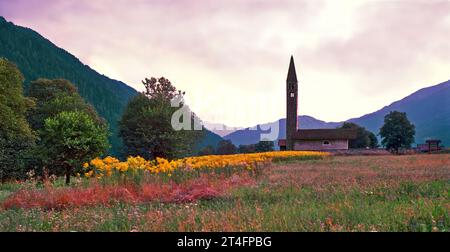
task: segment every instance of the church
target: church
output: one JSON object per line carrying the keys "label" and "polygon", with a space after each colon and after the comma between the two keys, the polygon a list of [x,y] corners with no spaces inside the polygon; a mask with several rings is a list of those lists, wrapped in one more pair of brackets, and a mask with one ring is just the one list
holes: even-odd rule
{"label": "church", "polygon": [[349,140],[356,139],[356,131],[352,129],[299,129],[298,114],[298,81],[293,56],[291,56],[289,68],[286,83],[286,107],[287,111],[286,122],[286,139],[279,140],[278,144],[281,150],[302,150],[321,151],[344,150],[348,150],[349,146]]}

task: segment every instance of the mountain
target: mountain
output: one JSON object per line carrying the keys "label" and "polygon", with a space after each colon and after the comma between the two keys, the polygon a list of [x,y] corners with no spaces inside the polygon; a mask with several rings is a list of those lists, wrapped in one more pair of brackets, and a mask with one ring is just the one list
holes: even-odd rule
{"label": "mountain", "polygon": [[[286,130],[286,120],[284,119],[277,120],[279,121],[255,126],[251,128],[241,129],[223,137],[223,138],[227,140],[231,140],[236,146],[243,145],[253,144],[260,141],[262,133],[266,134],[271,132],[269,129],[272,125],[272,132],[276,134],[278,131],[278,135],[277,139],[281,139],[285,138]],[[300,116],[298,117],[300,128],[303,129],[309,129],[334,128],[338,127],[343,123],[327,122],[322,121],[314,118],[310,116]]]}
{"label": "mountain", "polygon": [[[415,137],[416,143],[422,143],[428,138],[434,138],[441,139],[443,145],[450,146],[450,80],[437,85],[422,89],[373,113],[368,114],[358,118],[354,118],[347,121],[356,123],[377,134],[384,123],[384,116],[394,110],[402,112],[406,112],[409,119],[416,127],[416,133]],[[260,139],[261,134],[268,131],[262,131],[259,124],[256,130],[249,130],[249,128],[243,130],[239,130],[224,137],[224,139],[230,140],[236,145],[257,143]],[[299,116],[299,122],[300,128],[304,129],[321,128],[335,128],[340,126],[343,122],[324,122],[308,116]],[[278,120],[280,131],[279,129],[278,139],[285,139],[285,119]],[[269,124],[261,125],[266,128]]]}
{"label": "mountain", "polygon": [[122,82],[112,79],[100,74],[81,62],[74,56],[54,44],[36,32],[28,28],[17,26],[1,17],[0,18],[0,57],[3,57],[15,63],[23,74],[25,78],[25,90],[30,84],[30,82],[39,78],[46,78],[50,79],[63,78],[72,82],[78,89],[81,96],[95,107],[100,116],[104,118],[108,121],[112,134],[110,138],[110,142],[112,146],[111,151],[114,155],[120,152],[122,143],[120,139],[117,135],[118,129],[118,121],[120,118],[123,110],[130,98],[137,94],[137,91]]}
{"label": "mountain", "polygon": [[[41,78],[55,79],[60,78],[66,79],[72,82],[78,89],[81,96],[88,102],[92,104],[100,115],[108,121],[111,131],[110,142],[112,146],[109,154],[116,155],[120,155],[122,148],[122,142],[118,135],[118,121],[121,117],[123,111],[129,100],[137,94],[136,90],[119,81],[111,79],[97,72],[84,64],[72,54],[58,47],[48,40],[36,32],[28,28],[17,26],[0,16],[0,57],[3,57],[16,64],[25,77],[25,91],[29,86],[31,81]],[[209,144],[216,146],[221,139],[220,137],[208,131],[205,137],[198,147]]]}
{"label": "mountain", "polygon": [[204,121],[203,124],[205,128],[218,135],[222,137],[223,137],[232,133],[238,130],[242,129],[242,127],[231,127],[224,124],[217,123],[213,123]]}
{"label": "mountain", "polygon": [[416,92],[377,111],[363,116],[359,118],[354,118],[347,121],[356,123],[365,127],[372,132],[378,133],[383,124],[385,115],[392,111],[406,112],[409,119],[416,127],[416,133],[415,137],[416,143],[422,143],[428,138],[434,138],[441,139],[446,146],[450,146],[450,80],[437,85],[421,89]]}
{"label": "mountain", "polygon": [[208,130],[206,130],[206,132],[205,136],[195,148],[196,151],[200,151],[201,150],[205,147],[208,146],[212,146],[215,148],[217,148],[219,142],[223,140],[223,138],[217,134]]}

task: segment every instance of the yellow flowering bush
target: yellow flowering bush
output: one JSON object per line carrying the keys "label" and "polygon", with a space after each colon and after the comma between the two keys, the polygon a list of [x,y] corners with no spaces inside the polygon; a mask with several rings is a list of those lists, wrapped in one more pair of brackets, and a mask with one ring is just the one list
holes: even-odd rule
{"label": "yellow flowering bush", "polygon": [[158,158],[150,161],[138,156],[136,157],[129,157],[126,161],[122,162],[115,158],[109,156],[103,159],[97,158],[82,166],[87,171],[84,173],[85,177],[95,177],[100,179],[104,176],[110,176],[114,174],[119,174],[123,175],[131,173],[142,172],[148,172],[151,174],[167,174],[169,177],[176,171],[210,170],[214,170],[226,168],[231,168],[252,170],[260,166],[267,165],[274,162],[289,160],[320,159],[330,154],[322,152],[300,151],[281,151],[279,152],[273,152],[229,155],[217,155],[190,157],[170,161],[163,158]]}

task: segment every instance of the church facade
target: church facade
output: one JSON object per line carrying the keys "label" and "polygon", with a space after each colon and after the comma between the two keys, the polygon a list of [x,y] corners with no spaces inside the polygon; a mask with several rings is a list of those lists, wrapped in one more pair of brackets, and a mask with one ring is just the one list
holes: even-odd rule
{"label": "church facade", "polygon": [[281,139],[278,144],[281,150],[312,150],[316,151],[337,150],[348,150],[349,146],[349,140],[356,138],[356,131],[352,129],[299,129],[298,112],[298,83],[293,56],[291,56],[289,68],[286,83],[286,109],[287,113],[286,118],[286,139]]}

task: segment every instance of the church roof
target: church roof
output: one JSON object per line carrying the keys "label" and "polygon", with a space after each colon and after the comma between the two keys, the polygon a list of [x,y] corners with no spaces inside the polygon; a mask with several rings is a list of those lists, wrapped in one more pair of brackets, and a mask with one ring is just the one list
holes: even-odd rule
{"label": "church roof", "polygon": [[356,137],[356,130],[352,129],[307,129],[303,130],[297,130],[293,137],[294,139],[299,140],[344,140],[355,139]]}
{"label": "church roof", "polygon": [[297,78],[295,66],[293,56],[291,56],[289,68],[287,78],[287,82],[297,82]]}

